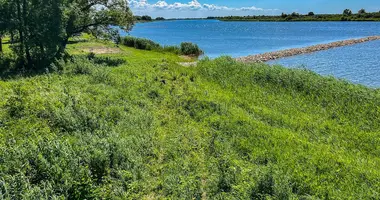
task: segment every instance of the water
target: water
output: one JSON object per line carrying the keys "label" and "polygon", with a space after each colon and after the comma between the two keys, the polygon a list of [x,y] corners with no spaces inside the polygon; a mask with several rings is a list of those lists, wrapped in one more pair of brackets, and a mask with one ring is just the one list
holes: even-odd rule
{"label": "water", "polygon": [[331,49],[324,51],[315,52],[310,54],[307,54],[284,58],[267,62],[270,64],[279,64],[288,67],[304,67],[323,75],[332,75],[336,77],[348,80],[352,82],[365,85],[376,88],[380,88],[380,41],[371,41],[373,42],[362,43],[354,45]]}
{"label": "water", "polygon": [[[234,57],[245,56],[280,50],[299,47],[304,47],[317,44],[376,35],[380,35],[380,22],[225,22],[214,20],[184,20],[182,21],[164,21],[148,23],[138,23],[129,34],[133,36],[147,38],[155,41],[163,45],[177,45],[185,41],[193,42],[199,45],[205,52],[206,56],[213,58],[223,55],[228,55]],[[291,67],[296,67],[302,65],[319,73],[325,75],[333,75],[340,78],[344,78],[353,82],[375,87],[380,87],[379,53],[380,45],[378,41],[333,49],[327,51],[281,59],[270,63],[277,63]]]}

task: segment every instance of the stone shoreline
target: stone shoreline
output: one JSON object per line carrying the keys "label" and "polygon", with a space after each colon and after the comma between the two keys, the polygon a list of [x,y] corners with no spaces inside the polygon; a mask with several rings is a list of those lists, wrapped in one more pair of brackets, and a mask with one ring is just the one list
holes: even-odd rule
{"label": "stone shoreline", "polygon": [[251,63],[257,63],[264,62],[281,58],[310,53],[329,49],[339,47],[351,45],[370,41],[379,40],[380,40],[380,36],[369,36],[371,37],[367,37],[358,39],[352,39],[324,44],[315,45],[307,47],[301,48],[296,48],[278,51],[260,54],[236,58],[236,60],[240,62]]}

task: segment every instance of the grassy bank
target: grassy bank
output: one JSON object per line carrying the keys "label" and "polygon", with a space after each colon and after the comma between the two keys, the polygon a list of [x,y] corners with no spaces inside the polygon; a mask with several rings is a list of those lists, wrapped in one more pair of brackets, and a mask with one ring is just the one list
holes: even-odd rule
{"label": "grassy bank", "polygon": [[[66,197],[70,199],[167,199],[378,199],[380,184],[380,91],[317,75],[306,70],[294,70],[260,64],[249,65],[238,63],[227,57],[200,61],[197,67],[181,67],[176,63],[186,61],[176,54],[139,50],[127,47],[91,41],[87,42],[72,42],[68,51],[76,55],[69,64],[62,63],[65,71],[28,77],[23,76],[3,79],[0,84],[0,198],[11,199],[55,199]],[[89,61],[86,55],[90,52],[99,53]]]}

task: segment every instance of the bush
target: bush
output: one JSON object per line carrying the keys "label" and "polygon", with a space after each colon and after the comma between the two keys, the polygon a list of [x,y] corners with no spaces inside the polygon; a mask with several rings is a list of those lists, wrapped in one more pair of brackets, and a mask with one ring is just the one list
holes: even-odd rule
{"label": "bush", "polygon": [[162,49],[163,52],[170,52],[176,54],[181,54],[181,48],[177,46],[164,46]]}
{"label": "bush", "polygon": [[152,50],[162,52],[168,52],[180,55],[198,56],[203,54],[203,52],[198,46],[198,45],[188,42],[181,43],[181,45],[179,46],[162,46],[159,44],[151,40],[143,38],[138,38],[130,36],[129,36],[122,38],[121,43],[126,46],[131,47],[138,49],[145,50]]}
{"label": "bush", "polygon": [[147,39],[141,38],[137,38],[129,36],[125,37],[124,37],[121,42],[122,44],[129,47],[133,47],[137,49],[148,50],[152,50],[161,48],[159,44]]}
{"label": "bush", "polygon": [[183,55],[187,55],[198,56],[203,54],[203,52],[198,46],[198,45],[188,42],[183,42],[185,43],[181,43],[180,48],[181,46],[181,52]]}

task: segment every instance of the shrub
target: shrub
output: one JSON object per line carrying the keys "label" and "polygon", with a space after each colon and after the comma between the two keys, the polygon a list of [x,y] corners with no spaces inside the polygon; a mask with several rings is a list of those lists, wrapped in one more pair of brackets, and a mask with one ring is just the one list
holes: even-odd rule
{"label": "shrub", "polygon": [[159,44],[147,39],[142,38],[138,38],[127,36],[128,37],[124,37],[121,42],[122,42],[122,44],[129,47],[133,47],[137,49],[148,50],[152,50],[161,48]]}
{"label": "shrub", "polygon": [[168,52],[180,55],[198,56],[203,54],[203,52],[198,46],[198,45],[188,42],[181,43],[181,45],[179,46],[162,46],[159,44],[151,40],[143,38],[138,38],[130,36],[129,36],[122,38],[121,43],[126,46],[144,50],[152,50],[162,52]]}
{"label": "shrub", "polygon": [[170,52],[176,54],[181,54],[181,48],[177,46],[164,46],[162,49],[163,52]]}
{"label": "shrub", "polygon": [[180,48],[181,46],[181,53],[184,55],[189,55],[198,56],[203,54],[203,52],[198,46],[198,45],[188,42],[183,42],[185,43],[181,43]]}

